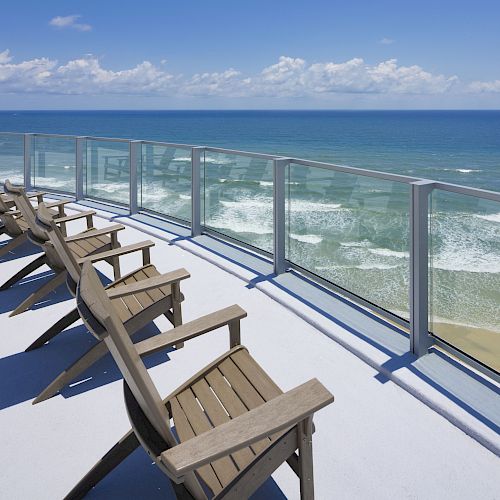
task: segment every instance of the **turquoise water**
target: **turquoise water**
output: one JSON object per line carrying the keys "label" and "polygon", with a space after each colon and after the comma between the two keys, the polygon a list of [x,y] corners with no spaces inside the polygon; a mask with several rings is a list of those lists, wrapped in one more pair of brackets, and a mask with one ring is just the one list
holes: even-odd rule
{"label": "turquoise water", "polygon": [[[0,112],[0,131],[55,133],[131,138],[214,146],[310,159],[414,176],[500,191],[500,112],[494,111],[259,111],[69,112]],[[408,318],[409,257],[408,238],[409,188],[403,184],[291,164],[287,172],[287,259],[402,317]],[[431,200],[430,248],[431,320],[435,332],[443,322],[463,326],[465,332],[471,325],[500,333],[500,203],[482,201],[466,196],[435,192]],[[272,162],[226,154],[206,153],[203,159],[203,221],[206,226],[267,251],[272,251]],[[139,203],[143,207],[190,221],[190,150],[143,146]],[[86,190],[92,196],[128,204],[127,144],[91,142],[87,144]],[[46,152],[42,161],[36,154],[33,161],[35,183],[39,186],[74,191],[74,141],[38,139],[35,147]],[[0,135],[0,174],[21,176],[22,151],[16,143]]]}
{"label": "turquoise water", "polygon": [[0,131],[33,132],[132,138],[215,146],[299,157],[407,174],[490,189],[500,190],[500,111],[157,111],[83,111],[45,112],[34,111],[14,112],[0,112]]}

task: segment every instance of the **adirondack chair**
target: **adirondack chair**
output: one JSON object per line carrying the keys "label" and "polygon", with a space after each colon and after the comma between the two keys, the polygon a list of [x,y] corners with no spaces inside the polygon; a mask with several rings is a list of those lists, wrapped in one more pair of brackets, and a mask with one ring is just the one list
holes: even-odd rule
{"label": "adirondack chair", "polygon": [[[64,237],[42,202],[37,213],[36,222],[40,230],[47,234],[67,273],[67,282],[70,292],[74,295],[81,272],[81,265],[88,261],[94,263],[111,257],[118,258],[123,255],[138,251],[142,252],[143,266],[108,285],[106,291],[116,312],[124,324],[128,334],[132,336],[149,323],[162,314],[175,326],[182,324],[181,302],[184,300],[180,290],[180,281],[189,277],[187,271],[181,269],[164,274],[160,274],[156,267],[150,263],[150,248],[155,244],[149,240],[98,254],[77,259],[69,247],[68,240]],[[51,397],[108,352],[105,344],[101,342],[90,349],[52,381],[38,396],[32,403],[35,404]],[[29,346],[25,351],[30,351],[43,345],[80,318],[76,307],[50,328]],[[183,347],[178,343],[177,348]]]}
{"label": "adirondack chair", "polygon": [[[27,232],[28,226],[19,211],[15,210],[15,201],[13,197],[1,192],[0,197],[0,234],[6,234],[12,239],[0,248],[0,257],[12,251],[27,240]],[[48,207],[58,207],[60,212],[53,212],[53,216],[65,217],[64,209],[64,205],[70,202],[70,200],[63,200],[47,204]],[[44,192],[27,193],[28,199],[37,198],[38,204],[43,201]]]}
{"label": "adirondack chair", "polygon": [[[112,307],[91,263],[87,262],[83,267],[77,291],[77,302],[80,315],[92,334],[105,342],[124,377],[124,399],[133,429],[109,451],[65,498],[80,499],[140,444],[171,481],[177,498],[195,498],[240,499],[247,498],[286,460],[300,478],[301,499],[314,499],[312,446],[313,414],[333,401],[333,396],[318,380],[313,379],[285,393],[280,389],[240,343],[240,320],[246,316],[245,311],[236,305],[205,316],[135,345],[131,341],[122,322]],[[230,332],[230,350],[193,376],[163,401],[140,357],[213,330],[227,324]],[[171,425],[175,426],[177,438],[172,432]]]}
{"label": "adirondack chair", "polygon": [[[23,187],[15,186],[6,179],[4,187],[5,191],[14,198],[16,205],[20,211],[28,228],[27,235],[30,240],[44,251],[44,255],[16,274],[2,285],[2,289],[6,289],[43,264],[47,264],[55,273],[54,277],[42,285],[24,300],[9,315],[14,316],[25,311],[63,283],[66,277],[66,270],[53,247],[46,232],[36,225],[36,212],[26,195]],[[54,219],[57,223],[64,224],[70,221],[86,218],[87,230],[67,238],[67,242],[72,252],[79,258],[117,248],[119,245],[117,237],[117,232],[124,229],[123,225],[117,224],[98,230],[93,227],[93,220],[94,210]],[[111,255],[107,260],[114,269],[115,279],[120,278],[119,260]]]}

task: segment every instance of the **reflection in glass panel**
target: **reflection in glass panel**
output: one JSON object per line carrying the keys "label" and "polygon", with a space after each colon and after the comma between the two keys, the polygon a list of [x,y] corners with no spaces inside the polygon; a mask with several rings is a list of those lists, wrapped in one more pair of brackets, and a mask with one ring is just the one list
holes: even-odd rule
{"label": "reflection in glass panel", "polygon": [[268,252],[272,252],[273,246],[273,180],[272,161],[237,155],[221,153],[205,152],[204,185],[204,224],[208,227],[233,238]]}
{"label": "reflection in glass panel", "polygon": [[0,182],[3,183],[6,178],[17,184],[24,184],[24,138],[23,134],[0,134]]}
{"label": "reflection in glass panel", "polygon": [[430,330],[436,335],[472,357],[500,372],[500,203],[458,194],[435,190],[431,196],[430,239]]}
{"label": "reflection in glass panel", "polygon": [[142,166],[139,178],[141,183],[140,187],[139,204],[142,208],[154,211],[186,221],[191,221],[191,152],[189,148],[183,149],[151,144],[142,144]]}
{"label": "reflection in glass panel", "polygon": [[409,319],[409,188],[404,184],[362,176],[291,164],[288,169],[287,184],[287,259],[325,279],[401,317]]}
{"label": "reflection in glass panel", "polygon": [[74,138],[64,138],[40,136],[34,136],[32,140],[32,183],[34,187],[43,188],[71,193],[75,193],[76,177],[76,143]]}
{"label": "reflection in glass panel", "polygon": [[86,196],[127,205],[129,204],[129,142],[119,142],[92,140],[87,140],[85,168],[86,184]]}

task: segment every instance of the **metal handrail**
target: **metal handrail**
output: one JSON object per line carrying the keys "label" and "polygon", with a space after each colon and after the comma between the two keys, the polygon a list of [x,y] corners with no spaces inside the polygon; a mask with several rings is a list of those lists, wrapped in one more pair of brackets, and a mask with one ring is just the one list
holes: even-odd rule
{"label": "metal handrail", "polygon": [[[285,205],[286,197],[286,169],[293,165],[316,168],[410,185],[410,287],[409,292],[410,314],[410,341],[411,351],[418,356],[427,353],[432,341],[428,326],[428,306],[429,224],[429,203],[432,192],[436,190],[445,191],[492,201],[500,202],[500,192],[442,182],[404,175],[298,158],[208,146],[203,146],[147,140],[37,133],[0,132],[0,135],[10,135],[23,137],[24,162],[24,178],[26,187],[31,187],[32,164],[31,156],[36,137],[61,138],[75,141],[75,163],[76,167],[75,190],[77,200],[85,198],[84,181],[85,171],[84,164],[86,141],[114,142],[128,144],[129,170],[129,184],[130,194],[128,207],[131,213],[138,212],[138,173],[144,159],[141,149],[143,145],[182,149],[188,151],[191,159],[191,229],[193,237],[204,233],[213,234],[211,229],[203,227],[201,215],[202,205],[201,174],[203,167],[203,161],[205,153],[218,153],[272,161],[273,173],[273,252],[274,270],[277,275],[286,271],[288,267],[301,267],[292,262],[288,262],[285,257],[286,219]],[[349,297],[356,297],[351,292],[345,291]],[[389,312],[388,316],[393,322],[395,317]],[[374,305],[375,310],[381,311],[380,306]],[[318,276],[319,282],[326,281]],[[366,304],[366,299],[358,299]]]}

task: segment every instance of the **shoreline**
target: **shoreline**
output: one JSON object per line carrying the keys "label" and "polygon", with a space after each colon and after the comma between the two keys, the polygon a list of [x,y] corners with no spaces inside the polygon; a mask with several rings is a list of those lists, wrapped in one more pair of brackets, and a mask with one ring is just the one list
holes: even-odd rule
{"label": "shoreline", "polygon": [[488,329],[454,324],[445,322],[435,321],[429,325],[435,335],[460,350],[482,363],[495,370],[500,373],[500,332],[496,332]]}

